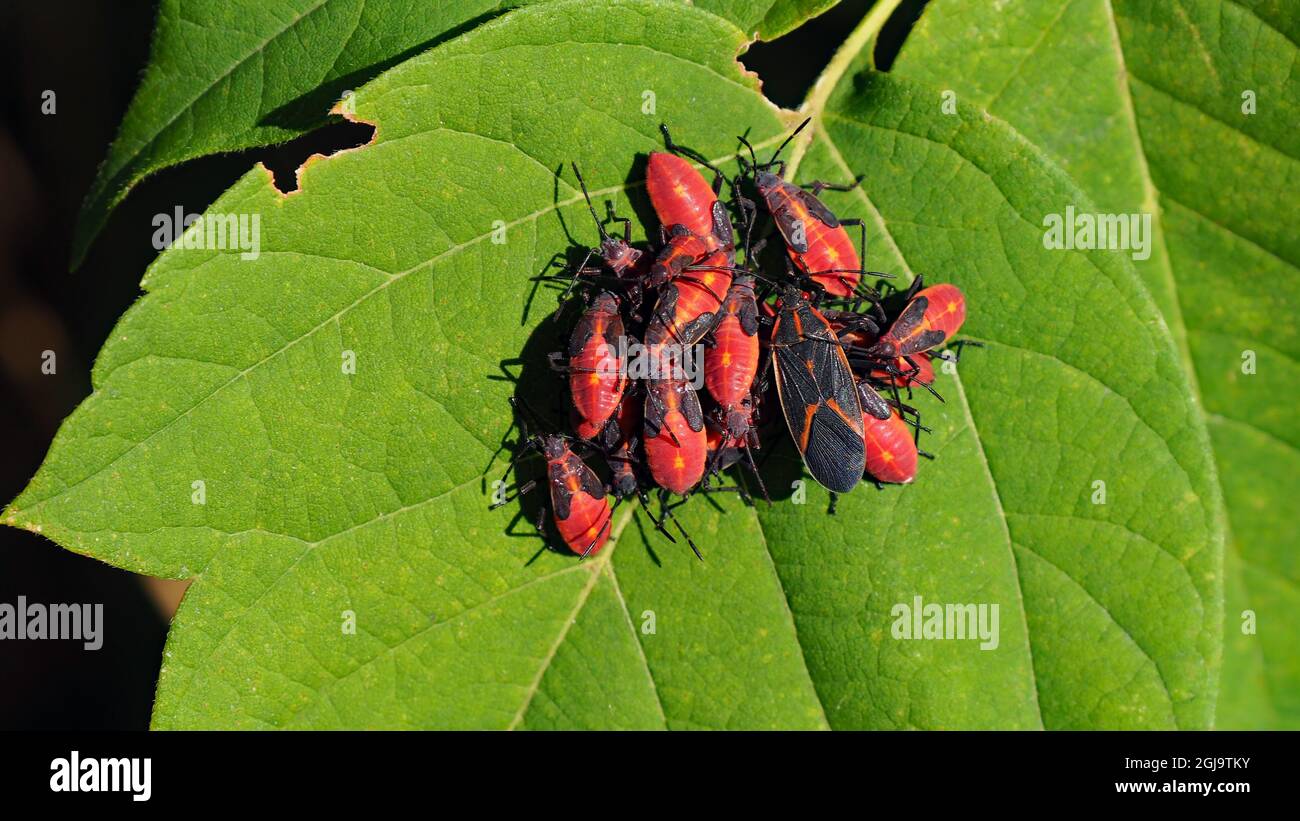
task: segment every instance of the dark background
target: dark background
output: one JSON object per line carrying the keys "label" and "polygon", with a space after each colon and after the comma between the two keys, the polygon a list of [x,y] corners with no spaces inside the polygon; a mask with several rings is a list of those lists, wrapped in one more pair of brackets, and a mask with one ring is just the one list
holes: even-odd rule
{"label": "dark background", "polygon": [[[91,391],[89,367],[120,314],[139,296],[138,282],[157,252],[151,245],[153,215],[183,206],[186,213],[200,213],[256,161],[269,165],[283,188],[292,185],[294,171],[307,157],[366,142],[369,129],[341,122],[284,145],[195,161],[148,178],[119,206],[78,271],[68,271],[72,231],[81,202],[124,114],[147,60],[156,7],[146,0],[0,0],[0,149],[0,507],[18,495],[39,466],[62,419]],[[146,729],[168,622],[184,585],[147,579],[61,549],[35,534],[0,526],[0,602],[89,603],[104,603],[103,648],[87,653],[77,641],[0,641],[0,729]],[[841,41],[871,6],[870,0],[849,0],[773,44],[757,44],[741,59],[762,78],[767,96],[782,105],[795,108]],[[876,53],[877,65],[887,67],[925,2],[908,0],[885,27]],[[57,352],[57,374],[43,375],[40,369],[43,350]],[[56,93],[56,113],[42,114],[42,95],[48,88]]]}

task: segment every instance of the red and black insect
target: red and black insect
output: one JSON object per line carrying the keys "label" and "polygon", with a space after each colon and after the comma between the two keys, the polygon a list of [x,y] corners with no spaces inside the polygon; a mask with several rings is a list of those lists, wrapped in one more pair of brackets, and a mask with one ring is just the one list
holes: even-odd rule
{"label": "red and black insect", "polygon": [[633,301],[639,301],[641,284],[648,274],[653,258],[630,243],[631,219],[610,214],[612,221],[623,225],[623,237],[611,236],[597,214],[582,176],[577,166],[574,162],[572,168],[601,239],[599,245],[589,249],[582,262],[575,268],[569,287],[560,297],[560,301],[564,302],[578,282],[601,276],[604,270],[589,265],[593,256],[600,259]]}
{"label": "red and black insect", "polygon": [[680,345],[671,341],[667,329],[653,317],[646,332],[646,349],[656,373],[645,381],[644,428],[643,445],[650,474],[658,485],[676,494],[686,495],[703,477],[707,455],[707,440],[703,410],[697,393],[685,376],[683,356],[685,352]]}
{"label": "red and black insect", "polygon": [[864,441],[866,456],[866,472],[878,482],[904,484],[912,482],[916,477],[918,461],[918,450],[913,437],[913,431],[903,419],[897,410],[891,409],[884,420],[865,413],[863,419]]}
{"label": "red and black insect", "polygon": [[[922,289],[922,279],[919,275],[908,292],[906,306],[885,333],[867,350],[867,354],[882,360],[894,360],[929,351],[954,336],[964,322],[966,311],[964,297],[959,288],[950,284],[942,284]],[[917,365],[912,360],[908,365]]]}
{"label": "red and black insect", "polygon": [[642,421],[642,403],[630,393],[626,392],[616,413],[599,429],[594,429],[574,414],[574,423],[579,436],[589,441],[602,452],[610,473],[609,491],[619,500],[634,497],[638,498],[655,528],[671,542],[675,544],[676,540],[664,525],[664,520],[671,520],[696,555],[702,557],[697,545],[673,514],[669,505],[662,504],[662,517],[656,519],[639,472],[638,443],[637,435]]}
{"label": "red and black insect", "polygon": [[[547,482],[550,494],[552,520],[563,542],[573,553],[584,557],[601,549],[609,538],[613,510],[604,486],[594,472],[571,448],[568,438],[559,434],[528,436],[521,418],[521,430],[525,431],[524,449],[540,451],[547,461]],[[491,507],[496,508],[536,488],[537,481],[529,481],[517,488],[514,493]],[[546,535],[545,508],[541,508],[535,524],[539,532]],[[519,457],[515,457],[503,478],[503,483],[508,477]]]}
{"label": "red and black insect", "polygon": [[[733,229],[727,209],[718,196],[725,177],[719,169],[696,151],[675,144],[666,125],[660,125],[668,152],[652,152],[648,158],[646,184],[651,203],[663,227],[670,234],[665,238],[667,246],[658,259],[666,263],[666,270],[659,275],[682,273],[687,265],[699,263],[709,266],[730,266],[734,260],[735,241]],[[691,159],[713,172],[714,180],[710,185],[686,158]],[[720,284],[714,291],[725,293],[728,284]],[[681,253],[674,245],[687,247],[690,253]],[[652,280],[651,285],[663,284]]]}
{"label": "red and black insect", "polygon": [[781,294],[778,313],[773,325],[770,344],[778,394],[791,435],[814,479],[832,492],[841,493],[850,491],[862,477],[865,466],[862,401],[842,345],[828,321],[794,285],[786,285]]}
{"label": "red and black insect", "polygon": [[755,277],[741,274],[733,280],[709,337],[709,346],[705,358],[705,385],[713,397],[723,409],[733,407],[749,396],[758,371],[760,351],[759,326],[759,312],[755,291]]}
{"label": "red and black insect", "polygon": [[[860,219],[840,219],[816,197],[823,190],[849,191],[857,187],[858,182],[842,185],[817,181],[801,187],[782,179],[785,163],[777,158],[791,140],[808,125],[810,119],[804,121],[779,147],[767,163],[759,164],[752,147],[744,138],[740,138],[750,152],[754,184],[759,196],[781,235],[793,264],[832,296],[847,298],[856,294],[865,271],[860,265],[865,254],[866,224]],[[857,226],[861,231],[859,248],[855,248],[844,226]],[[752,209],[754,204],[742,202],[742,207]]]}
{"label": "red and black insect", "polygon": [[570,337],[567,350],[568,364],[561,363],[558,353],[550,355],[553,368],[567,372],[573,404],[583,422],[595,429],[604,425],[618,407],[627,385],[626,372],[621,354],[626,338],[618,297],[606,290],[597,294],[580,318]]}

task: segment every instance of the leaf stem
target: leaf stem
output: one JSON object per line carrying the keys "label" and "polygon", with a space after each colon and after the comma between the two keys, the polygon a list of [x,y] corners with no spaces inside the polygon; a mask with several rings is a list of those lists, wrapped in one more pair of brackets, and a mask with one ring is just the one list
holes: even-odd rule
{"label": "leaf stem", "polygon": [[[806,117],[819,118],[829,98],[855,59],[880,30],[902,0],[879,0],[840,46],[814,84],[799,111]],[[786,178],[793,180],[803,157],[814,138],[815,129],[810,129],[793,144],[787,167]]]}

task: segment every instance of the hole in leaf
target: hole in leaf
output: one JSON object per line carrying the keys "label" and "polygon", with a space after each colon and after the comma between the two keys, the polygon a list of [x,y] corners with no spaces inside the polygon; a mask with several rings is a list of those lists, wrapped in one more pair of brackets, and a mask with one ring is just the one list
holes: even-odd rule
{"label": "hole in leaf", "polygon": [[298,190],[297,171],[313,155],[319,154],[327,157],[336,153],[368,144],[374,137],[375,127],[368,123],[345,120],[330,124],[286,143],[250,152],[251,159],[262,162],[273,174],[275,187],[284,195]]}

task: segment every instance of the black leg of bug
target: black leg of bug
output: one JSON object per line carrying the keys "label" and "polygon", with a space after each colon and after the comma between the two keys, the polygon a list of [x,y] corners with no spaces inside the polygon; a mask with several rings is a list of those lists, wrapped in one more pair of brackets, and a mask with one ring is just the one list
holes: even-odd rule
{"label": "black leg of bug", "polygon": [[725,177],[720,170],[699,152],[679,145],[672,140],[668,127],[661,123],[660,128],[665,140],[665,146],[671,152],[696,162],[713,172],[714,178],[712,185],[715,196],[720,192],[722,183]]}
{"label": "black leg of bug", "polygon": [[669,494],[667,490],[661,488],[658,493],[662,516],[670,520],[678,530],[699,560],[703,561],[702,555],[698,547],[680,523],[677,518],[672,512],[672,508],[675,506],[668,503]]}
{"label": "black leg of bug", "polygon": [[817,196],[822,190],[828,190],[844,192],[851,191],[859,187],[862,177],[860,176],[851,183],[843,184],[830,183],[820,180],[802,184],[801,187],[809,191],[813,196]]}
{"label": "black leg of bug", "polygon": [[579,560],[581,561],[585,559],[599,542],[606,531],[610,528],[613,518],[613,513],[618,507],[622,500],[617,498],[610,509],[609,514],[595,536],[587,546],[582,553]]}

